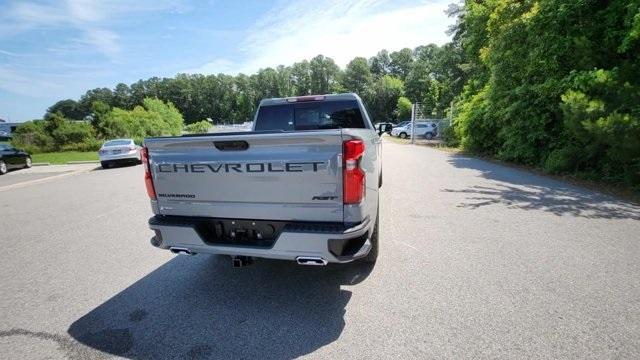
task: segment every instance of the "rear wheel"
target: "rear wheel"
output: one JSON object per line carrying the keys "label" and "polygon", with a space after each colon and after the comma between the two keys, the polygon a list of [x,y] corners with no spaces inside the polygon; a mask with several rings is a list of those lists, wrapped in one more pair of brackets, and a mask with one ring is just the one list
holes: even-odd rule
{"label": "rear wheel", "polygon": [[407,133],[403,132],[401,133],[400,133],[399,137],[402,139],[406,139],[407,137]]}
{"label": "rear wheel", "polygon": [[1,160],[0,161],[0,175],[6,174],[7,172],[7,166],[5,162]]}
{"label": "rear wheel", "polygon": [[363,258],[363,261],[367,263],[375,263],[377,259],[379,251],[379,238],[378,240],[379,234],[379,206],[378,208],[378,213],[376,217],[376,222],[370,238],[371,245],[371,249],[367,256]]}
{"label": "rear wheel", "polygon": [[27,157],[25,160],[25,168],[31,168],[32,166],[32,161],[31,157]]}
{"label": "rear wheel", "polygon": [[425,135],[425,139],[428,140],[432,140],[434,136],[433,137],[433,133],[429,132],[428,131]]}

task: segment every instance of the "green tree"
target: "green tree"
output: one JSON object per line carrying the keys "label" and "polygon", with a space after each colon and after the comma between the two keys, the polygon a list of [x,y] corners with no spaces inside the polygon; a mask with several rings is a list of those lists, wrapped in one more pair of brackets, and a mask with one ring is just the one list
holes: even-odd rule
{"label": "green tree", "polygon": [[331,93],[334,88],[338,85],[338,78],[340,74],[340,69],[331,58],[325,57],[322,55],[318,55],[311,60],[309,64],[310,70],[310,92],[313,94],[326,94]]}
{"label": "green tree", "polygon": [[62,116],[69,119],[82,120],[86,116],[83,112],[78,103],[74,100],[70,99],[66,99],[57,102],[53,105],[47,109],[47,112],[44,117],[46,118],[52,114],[58,113]]}
{"label": "green tree", "polygon": [[373,80],[373,78],[369,68],[369,65],[366,59],[362,57],[357,57],[348,63],[345,71],[342,84],[347,91],[353,92],[363,96],[369,91]]}
{"label": "green tree", "polygon": [[114,106],[114,101],[113,92],[108,88],[98,88],[89,90],[82,96],[78,102],[79,109],[82,113],[82,118],[91,114],[92,104],[96,101],[102,101],[110,106]]}
{"label": "green tree", "polygon": [[99,135],[104,136],[105,134],[105,130],[102,125],[105,120],[109,115],[111,108],[108,104],[98,100],[93,103],[91,108],[92,112],[89,116],[91,120],[91,123],[96,130]]}
{"label": "green tree", "polygon": [[292,79],[294,86],[294,90],[293,95],[307,95],[311,94],[312,81],[311,80],[311,70],[309,62],[305,60],[301,62],[294,63],[291,69],[291,73]]}
{"label": "green tree", "polygon": [[462,46],[464,63],[460,66],[467,77],[454,125],[464,147],[494,155],[507,160],[542,166],[552,172],[578,172],[593,177],[640,187],[640,150],[638,129],[640,125],[640,74],[640,48],[638,42],[640,31],[640,1],[615,0],[606,2],[559,0],[521,1],[511,0],[466,1],[463,10],[457,12],[458,24],[455,30],[454,43]]}
{"label": "green tree", "polygon": [[123,83],[118,83],[113,91],[113,106],[118,107],[125,109],[129,109],[133,107],[131,90],[128,85]]}
{"label": "green tree", "polygon": [[413,56],[413,52],[410,48],[405,48],[401,50],[391,53],[390,56],[389,73],[403,80],[405,79],[411,69],[414,60]]}
{"label": "green tree", "polygon": [[373,85],[372,90],[369,95],[365,100],[367,104],[369,112],[374,122],[389,121],[393,119],[398,100],[403,94],[403,82],[399,79],[392,76],[386,75],[375,81]]}
{"label": "green tree", "polygon": [[379,77],[390,73],[391,65],[391,59],[387,50],[381,50],[373,57],[369,59],[370,71],[375,77]]}
{"label": "green tree", "polygon": [[[153,77],[141,80],[129,85],[120,82],[114,89],[98,88],[87,91],[78,102],[78,113],[70,116],[73,100],[63,102],[52,108],[51,115],[60,109],[63,118],[91,116],[91,122],[100,138],[112,136],[113,131],[108,130],[109,124],[106,118],[113,107],[132,112],[137,105],[146,110],[144,98],[156,98],[166,103],[170,103],[182,114],[184,122],[188,124],[211,118],[213,123],[236,123],[249,121],[253,118],[257,105],[262,98],[355,91],[367,102],[376,105],[384,102],[386,107],[377,112],[385,117],[393,116],[397,103],[377,99],[376,95],[382,88],[380,80],[383,76],[399,77],[411,73],[413,57],[421,58],[426,49],[434,45],[412,49],[404,49],[394,53],[393,58],[386,50],[382,50],[368,62],[361,58],[354,59],[344,72],[329,58],[319,55],[309,61],[305,60],[289,66],[280,65],[274,68],[262,69],[254,74],[225,75],[179,74],[171,78]],[[413,81],[407,88],[407,95],[411,98],[415,95],[417,102],[433,96],[431,102],[436,109],[441,109],[455,97],[462,87],[450,86],[448,72],[441,77],[435,60],[430,62],[429,71],[420,74],[419,81]],[[432,85],[426,78],[438,80],[436,88],[423,88],[423,84]],[[119,125],[114,124],[115,129],[121,129]],[[131,130],[121,130],[125,133]],[[393,75],[392,70],[398,75]]]}
{"label": "green tree", "polygon": [[407,98],[403,96],[402,96],[398,98],[398,99],[396,107],[396,118],[401,121],[407,120],[411,120],[412,106],[412,102]]}
{"label": "green tree", "polygon": [[184,127],[184,121],[181,114],[172,103],[166,103],[156,98],[147,98],[143,100],[144,107],[148,112],[158,114],[159,118],[162,122],[164,126],[161,127],[165,132],[171,135],[179,135]]}

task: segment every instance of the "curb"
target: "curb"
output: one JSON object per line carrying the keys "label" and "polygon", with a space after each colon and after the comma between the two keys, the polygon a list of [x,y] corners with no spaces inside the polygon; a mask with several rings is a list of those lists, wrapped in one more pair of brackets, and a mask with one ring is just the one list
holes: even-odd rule
{"label": "curb", "polygon": [[43,162],[41,163],[32,163],[32,166],[49,166],[52,164],[47,162]]}
{"label": "curb", "polygon": [[65,164],[73,165],[71,164],[90,164],[94,163],[96,164],[100,162],[98,161],[69,161]]}

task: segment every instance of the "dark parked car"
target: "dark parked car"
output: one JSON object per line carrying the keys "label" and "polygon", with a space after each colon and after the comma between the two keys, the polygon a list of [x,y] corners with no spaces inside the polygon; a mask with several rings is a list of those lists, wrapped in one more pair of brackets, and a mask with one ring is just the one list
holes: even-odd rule
{"label": "dark parked car", "polygon": [[[394,124],[389,122],[382,122],[374,125],[374,128],[378,131],[382,130],[382,133],[379,134],[386,133],[390,134],[393,126],[394,126]],[[382,129],[381,127],[382,125]]]}
{"label": "dark parked car", "polygon": [[27,152],[21,151],[12,147],[11,145],[7,144],[0,144],[0,175],[5,174],[8,170],[18,168],[30,168],[32,164],[31,156]]}

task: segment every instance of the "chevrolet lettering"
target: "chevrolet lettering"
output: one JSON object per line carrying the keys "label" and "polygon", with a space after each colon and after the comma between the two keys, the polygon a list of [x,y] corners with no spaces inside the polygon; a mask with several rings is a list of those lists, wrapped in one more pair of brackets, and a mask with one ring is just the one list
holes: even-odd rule
{"label": "chevrolet lettering", "polygon": [[285,172],[298,172],[311,171],[316,172],[320,169],[326,168],[326,162],[320,161],[314,161],[310,162],[263,163],[259,162],[239,163],[203,163],[157,164],[157,172],[162,173],[231,173],[229,172],[238,173]]}

